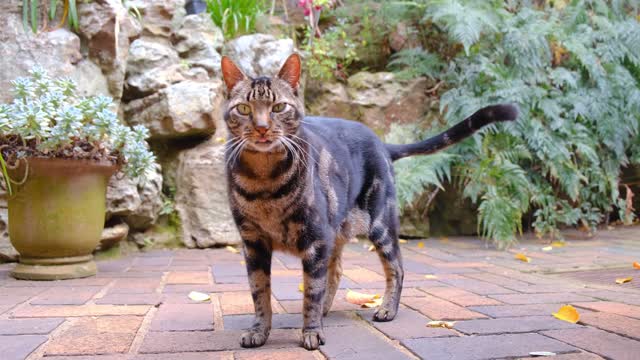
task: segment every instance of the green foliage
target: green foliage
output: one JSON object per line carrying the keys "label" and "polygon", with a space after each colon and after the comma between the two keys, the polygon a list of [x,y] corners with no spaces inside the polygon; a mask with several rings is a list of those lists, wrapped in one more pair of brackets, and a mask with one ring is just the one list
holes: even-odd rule
{"label": "green foliage", "polygon": [[[353,62],[357,60],[357,55],[355,51],[356,45],[347,35],[341,26],[335,26],[326,30],[321,38],[318,38],[302,47],[302,51],[306,54],[305,59],[305,65],[310,76],[315,79],[328,80],[335,78],[346,78],[346,70]],[[308,28],[306,37],[311,36]]]}
{"label": "green foliage", "polygon": [[[15,147],[9,140],[17,137],[23,146],[15,151],[18,158],[33,154],[44,156],[80,157],[110,159],[121,156],[125,163],[124,171],[129,177],[136,178],[154,170],[155,158],[149,149],[145,140],[149,134],[147,129],[140,125],[131,128],[120,123],[115,112],[111,111],[112,99],[103,96],[81,97],[76,95],[76,84],[71,80],[62,78],[52,79],[44,69],[37,67],[30,71],[31,76],[19,78],[13,81],[14,101],[9,104],[0,104],[0,136],[4,149]],[[93,149],[88,152],[85,148]]]}
{"label": "green foliage", "polygon": [[[533,227],[540,236],[560,237],[558,229],[563,226],[579,225],[593,229],[611,213],[625,205],[619,191],[619,167],[640,162],[640,45],[640,24],[637,19],[638,7],[635,1],[574,0],[563,6],[532,6],[530,1],[423,0],[414,2],[406,11],[420,12],[436,33],[446,35],[451,47],[459,45],[461,50],[449,62],[448,67],[439,67],[435,53],[419,49],[406,50],[395,55],[391,67],[404,75],[436,77],[444,82],[441,106],[446,122],[451,126],[483,106],[503,102],[519,103],[521,113],[517,122],[492,126],[446,152],[456,156],[449,158],[452,175],[464,189],[464,195],[479,203],[480,232],[504,246],[513,242],[521,230],[524,214],[532,213]],[[408,201],[425,189],[407,184],[424,182],[421,176],[403,170],[402,175],[412,179],[398,181],[398,192]],[[434,173],[444,165],[435,162],[422,171]],[[421,159],[410,160],[416,167]],[[403,169],[411,165],[397,164]],[[423,183],[438,185],[432,180]]]}
{"label": "green foliage", "polygon": [[253,32],[255,28],[255,23],[257,16],[263,12],[263,0],[207,0],[207,11],[210,15],[214,23],[223,30],[225,37],[229,39],[234,37],[239,34],[244,34]]}

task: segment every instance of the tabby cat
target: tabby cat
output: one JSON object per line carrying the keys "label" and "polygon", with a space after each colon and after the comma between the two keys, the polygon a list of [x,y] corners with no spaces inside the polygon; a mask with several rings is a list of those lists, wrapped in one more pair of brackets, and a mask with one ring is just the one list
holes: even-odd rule
{"label": "tabby cat", "polygon": [[226,167],[231,211],[242,238],[247,271],[255,309],[255,319],[251,328],[241,335],[240,343],[244,347],[258,347],[265,343],[269,335],[272,317],[270,272],[273,250],[279,250],[294,254],[302,259],[304,286],[302,345],[310,351],[325,343],[322,320],[329,310],[339,285],[341,274],[341,251],[347,241],[357,235],[367,235],[375,247],[383,266],[386,277],[386,288],[382,304],[373,315],[374,321],[390,321],[397,315],[403,282],[403,270],[398,238],[399,225],[392,161],[408,156],[430,154],[466,138],[483,126],[496,121],[515,120],[518,109],[511,105],[499,105],[483,108],[450,129],[432,138],[409,145],[384,144],[371,130],[361,123],[332,118],[306,117],[303,98],[299,86],[302,60],[294,53],[285,62],[277,76],[249,78],[227,57],[222,58],[221,68],[227,91],[224,117],[229,133],[226,152]]}

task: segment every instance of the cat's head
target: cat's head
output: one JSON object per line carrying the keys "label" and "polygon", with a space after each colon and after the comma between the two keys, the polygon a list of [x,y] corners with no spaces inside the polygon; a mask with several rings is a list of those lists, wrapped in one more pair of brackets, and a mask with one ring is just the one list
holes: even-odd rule
{"label": "cat's head", "polygon": [[230,134],[235,141],[245,141],[245,147],[257,151],[268,152],[283,149],[289,137],[295,137],[304,117],[304,104],[298,93],[301,70],[301,61],[299,55],[292,53],[284,63],[277,76],[271,78],[264,76],[253,78],[247,76],[227,57],[222,58],[221,67],[223,76],[227,89],[227,99],[224,111],[224,118]]}

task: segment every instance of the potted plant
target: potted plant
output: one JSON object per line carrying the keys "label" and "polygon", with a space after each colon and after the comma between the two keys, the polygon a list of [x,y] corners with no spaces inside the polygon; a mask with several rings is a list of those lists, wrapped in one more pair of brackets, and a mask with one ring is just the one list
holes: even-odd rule
{"label": "potted plant", "polygon": [[145,141],[149,133],[143,125],[131,128],[121,123],[112,109],[112,99],[103,96],[83,97],[76,95],[76,84],[69,79],[51,79],[42,68],[34,68],[29,77],[19,78],[12,82],[15,97],[12,103],[0,105],[0,163],[4,180],[3,184],[8,195],[9,231],[10,241],[20,255],[19,262],[12,273],[15,278],[45,280],[77,278],[95,275],[96,268],[92,253],[99,241],[105,218],[106,190],[109,177],[119,169],[127,176],[143,179],[145,173],[153,168],[155,160]]}

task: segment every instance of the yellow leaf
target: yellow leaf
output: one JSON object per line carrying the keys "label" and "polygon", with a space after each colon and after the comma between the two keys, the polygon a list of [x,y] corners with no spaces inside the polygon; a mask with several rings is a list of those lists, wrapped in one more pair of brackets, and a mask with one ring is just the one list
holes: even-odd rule
{"label": "yellow leaf", "polygon": [[429,275],[425,275],[424,278],[432,280],[435,279],[437,279],[437,276],[436,275],[428,274]]}
{"label": "yellow leaf", "polygon": [[382,298],[377,298],[362,304],[361,306],[364,308],[373,308],[377,307],[381,305],[383,300]]}
{"label": "yellow leaf", "polygon": [[638,269],[640,270],[640,263],[636,262],[633,263],[633,268]]}
{"label": "yellow leaf", "polygon": [[363,305],[363,304],[371,302],[377,299],[381,299],[381,296],[378,294],[369,294],[353,291],[349,289],[346,295],[346,298],[347,302],[358,305]]}
{"label": "yellow leaf", "polygon": [[566,246],[566,242],[562,241],[555,241],[551,243],[551,246],[554,247],[562,247]]}
{"label": "yellow leaf", "polygon": [[453,329],[455,322],[441,321],[430,321],[427,325],[427,327],[438,328],[442,328]]}
{"label": "yellow leaf", "polygon": [[418,248],[424,248],[424,242],[419,242],[417,245]]}
{"label": "yellow leaf", "polygon": [[524,262],[530,263],[531,261],[531,259],[525,255],[521,253],[517,253],[515,256],[515,258]]}
{"label": "yellow leaf", "polygon": [[628,277],[624,278],[619,278],[614,281],[618,284],[622,284],[627,283],[632,281],[632,277]]}
{"label": "yellow leaf", "polygon": [[304,292],[304,285],[303,283],[299,283],[299,284],[298,288],[299,292]]}
{"label": "yellow leaf", "polygon": [[368,249],[369,252],[373,252],[375,250],[375,246],[373,245],[371,245]]}
{"label": "yellow leaf", "polygon": [[210,296],[207,294],[195,291],[191,291],[188,295],[189,298],[194,301],[202,302],[210,300]]}
{"label": "yellow leaf", "polygon": [[236,248],[232,246],[228,245],[230,246],[226,246],[226,250],[227,250],[235,254],[237,254],[241,252]]}
{"label": "yellow leaf", "polygon": [[551,246],[545,246],[547,247],[543,247],[542,250],[543,251],[547,252],[552,250],[554,248]]}
{"label": "yellow leaf", "polygon": [[216,142],[221,143],[225,143],[226,141],[227,140],[223,137],[217,137],[215,140]]}
{"label": "yellow leaf", "polygon": [[578,322],[580,318],[580,316],[578,312],[573,306],[569,305],[564,305],[555,313],[552,315],[558,319],[569,322],[574,324]]}
{"label": "yellow leaf", "polygon": [[399,243],[404,244],[408,243],[409,242],[405,239],[399,239]]}

